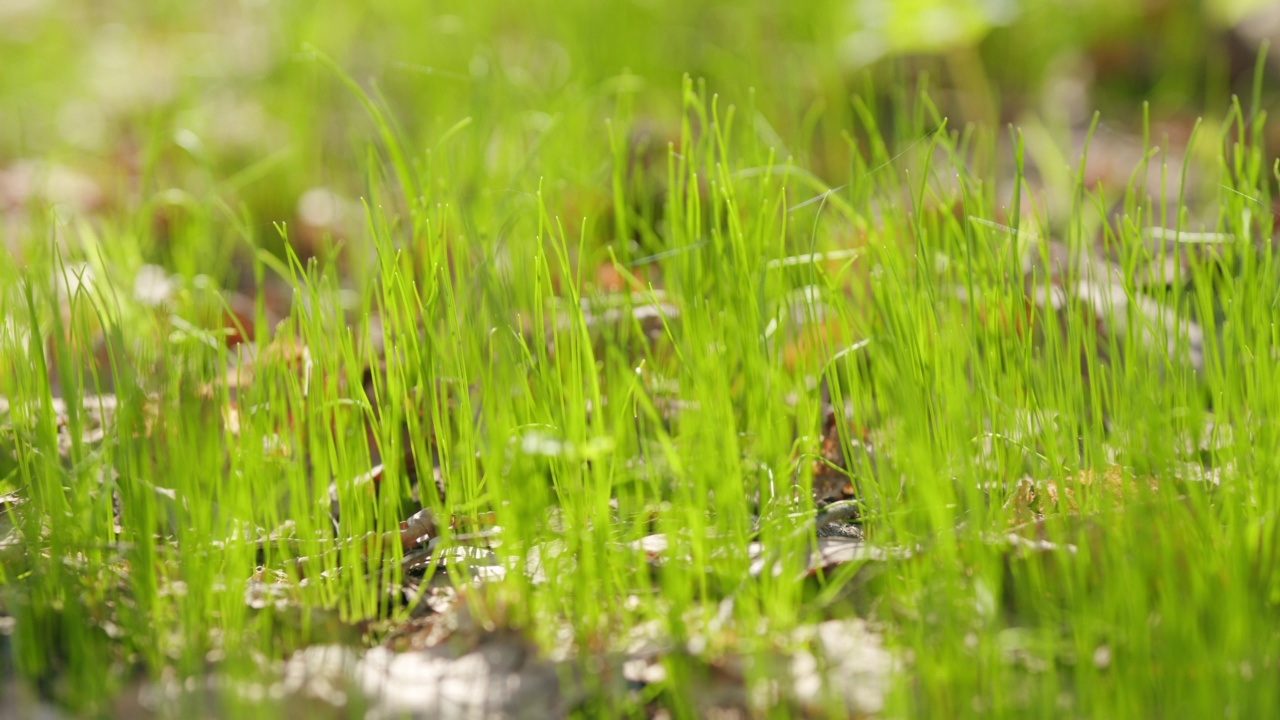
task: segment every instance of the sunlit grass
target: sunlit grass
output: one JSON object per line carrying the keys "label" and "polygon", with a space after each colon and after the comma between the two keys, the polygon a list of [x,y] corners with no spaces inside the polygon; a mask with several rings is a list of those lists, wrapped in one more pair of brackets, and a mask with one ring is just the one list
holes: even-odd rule
{"label": "sunlit grass", "polygon": [[[1264,153],[1260,89],[1174,148],[1152,140],[1144,110],[1141,161],[1127,188],[1089,187],[1082,153],[1038,123],[1020,131],[948,120],[923,90],[864,91],[843,106],[780,119],[779,98],[748,90],[754,67],[733,76],[745,86],[620,73],[593,84],[572,73],[550,107],[511,96],[450,98],[425,126],[313,45],[296,58],[351,123],[342,221],[322,230],[262,222],[238,200],[273,172],[274,154],[228,178],[211,163],[201,187],[157,195],[102,217],[40,207],[0,270],[0,532],[0,615],[14,619],[0,638],[22,682],[71,709],[108,716],[141,682],[163,714],[282,715],[293,699],[266,692],[291,652],[313,643],[377,644],[424,611],[432,577],[443,573],[484,630],[514,629],[563,663],[583,715],[703,714],[711,703],[742,703],[756,715],[875,713],[877,706],[847,707],[838,669],[819,694],[801,698],[790,660],[819,642],[803,633],[826,619],[864,617],[890,650],[885,715],[1263,716],[1276,700],[1275,532],[1276,281],[1270,196],[1280,178]],[[815,474],[845,474],[869,552],[842,564],[812,570]],[[637,638],[653,638],[665,676],[638,690],[620,677]],[[435,517],[433,554],[402,542],[400,523],[423,506]],[[136,284],[150,262],[168,266],[164,291]],[[635,109],[645,81],[662,101],[650,117]]]}

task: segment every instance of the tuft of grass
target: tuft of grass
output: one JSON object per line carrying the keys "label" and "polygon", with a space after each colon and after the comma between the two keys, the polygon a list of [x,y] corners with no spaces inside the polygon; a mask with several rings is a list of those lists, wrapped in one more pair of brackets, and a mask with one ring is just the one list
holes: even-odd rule
{"label": "tuft of grass", "polygon": [[[132,696],[162,715],[284,715],[297,699],[273,690],[295,650],[328,643],[366,647],[415,637],[423,616],[525,638],[562,672],[564,693],[580,716],[698,716],[728,706],[755,716],[1263,715],[1279,699],[1268,677],[1280,651],[1275,554],[1276,337],[1272,199],[1280,169],[1266,153],[1260,62],[1249,108],[1234,100],[1221,121],[1193,123],[1181,146],[1154,142],[1144,105],[1139,160],[1127,183],[1093,184],[1089,163],[1101,116],[1082,128],[1079,151],[1039,120],[1005,131],[952,119],[933,99],[927,82],[891,85],[869,72],[863,90],[835,108],[777,77],[793,68],[709,42],[666,63],[612,75],[632,41],[692,26],[682,6],[619,9],[635,27],[591,23],[604,10],[573,4],[559,39],[603,69],[562,71],[557,49],[503,28],[533,25],[539,9],[476,9],[458,22],[507,40],[457,66],[455,48],[370,84],[347,55],[361,27],[316,19],[311,43],[274,79],[301,116],[322,97],[353,146],[322,202],[333,223],[262,222],[277,193],[266,179],[326,183],[319,156],[296,163],[286,147],[228,174],[176,123],[144,134],[139,195],[102,214],[36,207],[0,270],[0,659],[35,695],[86,715],[117,715]],[[303,154],[330,152],[318,122],[296,117],[288,132]],[[820,33],[800,10],[760,10],[801,40]],[[746,24],[728,39],[770,41],[764,20],[710,6]],[[864,539],[832,542],[825,521],[841,514]],[[422,509],[433,519],[424,543],[401,526]],[[662,72],[680,64],[704,68],[714,81]],[[814,85],[845,89],[845,77],[815,70]],[[377,20],[409,18],[410,7],[387,2]],[[877,664],[856,673],[846,661],[864,650]],[[650,673],[627,682],[625,663],[639,659]]]}

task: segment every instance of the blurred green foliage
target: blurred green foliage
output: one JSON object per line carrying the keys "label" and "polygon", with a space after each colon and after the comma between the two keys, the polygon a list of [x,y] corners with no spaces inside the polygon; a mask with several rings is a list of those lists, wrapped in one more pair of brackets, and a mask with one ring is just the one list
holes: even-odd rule
{"label": "blurred green foliage", "polygon": [[1148,98],[1159,108],[1186,109],[1219,102],[1234,88],[1226,28],[1264,4],[1261,0],[1036,0],[815,0],[797,3],[648,0],[603,3],[575,0],[504,3],[464,2],[245,0],[232,3],[140,3],[11,0],[0,7],[0,165],[31,157],[73,158],[78,169],[108,179],[108,201],[138,204],[172,184],[196,191],[252,167],[240,184],[255,181],[249,202],[263,218],[288,219],[297,196],[311,184],[350,182],[366,130],[358,107],[327,70],[309,59],[307,46],[320,50],[391,104],[410,139],[420,142],[470,115],[481,130],[506,120],[494,114],[527,113],[530,126],[585,112],[592,128],[614,108],[599,101],[625,72],[644,85],[634,104],[640,116],[669,117],[682,73],[705,78],[711,91],[742,99],[752,87],[757,108],[787,138],[819,107],[835,128],[848,117],[848,97],[870,74],[893,82],[905,68],[930,70],[935,86],[959,94],[951,110],[976,120],[998,120],[1044,102],[1044,93],[1065,79],[1085,83],[1092,92],[1077,100],[1121,113]]}

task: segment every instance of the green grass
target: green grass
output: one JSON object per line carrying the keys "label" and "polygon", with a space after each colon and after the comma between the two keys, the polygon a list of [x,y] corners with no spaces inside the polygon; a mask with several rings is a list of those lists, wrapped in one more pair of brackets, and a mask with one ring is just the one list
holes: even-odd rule
{"label": "green grass", "polygon": [[[1042,87],[1055,53],[1125,33],[1141,14],[1121,3],[1025,10],[1002,27],[972,8],[971,36],[940,50],[887,23],[888,61],[865,68],[834,59],[861,22],[845,4],[472,4],[429,14],[409,2],[154,9],[102,30],[93,8],[22,15],[13,26],[13,66],[0,72],[1,158],[45,158],[33,181],[50,183],[8,210],[0,296],[0,674],[0,689],[100,717],[120,714],[142,686],[159,715],[276,716],[298,711],[297,699],[264,693],[292,652],[313,644],[404,644],[432,593],[451,585],[486,638],[512,630],[554,659],[581,716],[694,716],[739,703],[753,716],[846,716],[851,679],[812,633],[822,621],[860,618],[889,652],[884,702],[853,709],[886,716],[1265,717],[1280,698],[1270,678],[1280,657],[1278,552],[1276,311],[1280,273],[1271,249],[1278,170],[1267,150],[1266,73],[1235,88],[1224,67],[1195,76],[1173,56],[1145,106],[1122,81],[1097,83],[1099,104],[1130,104],[1086,126],[1094,142],[1117,126],[1137,142],[1136,163],[1097,182],[1084,129],[1019,97]],[[867,553],[812,572],[815,473],[853,488]],[[399,524],[422,506],[440,522],[429,566],[406,572]],[[92,85],[111,52],[166,76],[143,90]],[[628,687],[621,670],[640,636],[655,638],[666,679]],[[489,547],[505,576],[482,583],[452,549]],[[79,203],[52,180],[61,166],[96,179],[101,197]],[[1193,96],[1208,108],[1177,142],[1149,118],[1186,119],[1178,100]],[[789,669],[807,651],[834,674],[809,695]],[[1173,13],[1165,36],[1210,47],[1191,14]],[[325,222],[309,222],[297,199],[313,188]],[[1143,282],[1168,263],[1183,281]]]}

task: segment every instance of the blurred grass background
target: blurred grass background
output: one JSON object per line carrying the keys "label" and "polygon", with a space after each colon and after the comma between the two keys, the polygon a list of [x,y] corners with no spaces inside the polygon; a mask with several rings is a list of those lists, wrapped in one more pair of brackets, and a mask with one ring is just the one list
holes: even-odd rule
{"label": "blurred grass background", "polygon": [[248,207],[255,222],[323,226],[333,218],[334,198],[359,195],[364,143],[373,132],[360,106],[307,48],[316,48],[391,107],[412,147],[425,147],[465,117],[472,125],[441,157],[462,186],[440,189],[445,197],[500,191],[466,184],[485,176],[526,192],[541,175],[588,187],[604,185],[609,140],[603,124],[624,97],[658,152],[675,132],[681,75],[704,78],[710,91],[741,101],[751,95],[761,129],[832,186],[848,179],[848,153],[840,134],[854,125],[849,96],[875,86],[882,94],[923,76],[953,128],[971,121],[999,127],[1032,113],[1058,130],[1081,126],[1095,109],[1114,127],[1137,128],[1145,100],[1157,119],[1187,123],[1208,107],[1217,115],[1235,92],[1246,96],[1257,47],[1280,27],[1271,4],[1257,0],[1097,0],[1025,2],[1014,0],[818,0],[798,3],[641,0],[621,2],[305,2],[250,0],[232,3],[137,3],[5,0],[0,6],[0,195],[8,238],[22,235],[22,207],[46,201],[117,218],[149,205],[162,223],[176,219],[184,192],[202,201],[211,195]]}

